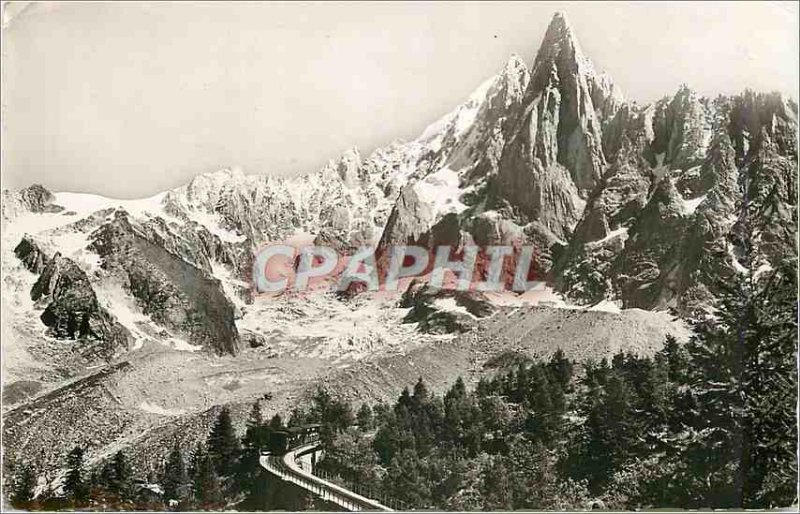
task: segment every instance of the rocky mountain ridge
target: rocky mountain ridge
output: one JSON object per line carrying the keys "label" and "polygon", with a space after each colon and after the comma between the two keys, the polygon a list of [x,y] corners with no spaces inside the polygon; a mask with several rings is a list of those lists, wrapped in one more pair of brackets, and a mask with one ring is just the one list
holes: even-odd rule
{"label": "rocky mountain ridge", "polygon": [[[626,308],[673,309],[686,316],[709,310],[714,300],[713,285],[703,281],[709,266],[740,270],[736,230],[746,213],[763,226],[765,266],[787,253],[786,231],[795,227],[797,105],[776,95],[748,93],[706,100],[683,85],[676,94],[644,107],[625,100],[610,78],[593,70],[564,14],[555,14],[530,70],[516,56],[455,110],[427,128],[415,142],[396,142],[365,157],[352,148],[317,172],[292,179],[247,175],[232,169],[198,176],[185,186],[162,194],[142,220],[107,201],[103,220],[93,211],[97,227],[88,248],[103,259],[102,267],[128,273],[126,288],[155,323],[189,335],[189,341],[211,344],[200,320],[211,313],[215,324],[227,325],[226,335],[214,335],[216,351],[235,352],[238,345],[233,304],[252,301],[247,286],[253,254],[263,244],[299,236],[349,252],[363,245],[376,245],[379,251],[391,244],[453,245],[530,244],[536,247],[538,272],[572,303],[590,305],[609,299]],[[62,209],[48,190],[37,185],[17,193],[4,192],[3,224],[9,225],[20,212],[55,214]],[[223,280],[189,296],[167,287],[171,264],[195,273],[199,282]],[[181,308],[155,301],[152,295],[183,299]]]}
{"label": "rocky mountain ridge", "polygon": [[[45,453],[41,461],[52,472],[62,465],[57,444],[85,445],[95,461],[130,446],[149,469],[157,467],[177,434],[188,445],[197,443],[220,404],[236,405],[242,419],[253,400],[269,389],[277,399],[266,410],[284,412],[318,381],[327,381],[355,401],[368,394],[394,397],[408,377],[423,375],[444,386],[461,374],[477,376],[484,362],[500,349],[541,356],[565,346],[576,359],[593,359],[623,348],[644,353],[655,351],[668,332],[686,338],[689,331],[669,313],[688,319],[713,313],[720,277],[763,273],[797,250],[797,103],[774,94],[747,92],[731,97],[703,98],[687,87],[648,106],[625,100],[610,78],[594,70],[564,15],[555,15],[530,69],[515,55],[465,101],[410,142],[394,142],[365,156],[351,148],[317,172],[293,178],[279,178],[225,170],[198,176],[187,185],[145,199],[120,201],[87,194],[49,192],[40,186],[2,193],[2,326],[5,405],[11,405],[4,430],[7,466]],[[383,249],[391,245],[534,245],[538,276],[546,278],[548,289],[507,297],[438,290],[417,282],[398,298],[382,302],[366,295],[304,298],[283,294],[264,302],[249,288],[253,256],[265,242],[286,241],[331,245],[346,253],[364,244]],[[745,246],[743,233],[755,227],[758,236],[754,247]]]}
{"label": "rocky mountain ridge", "polygon": [[[563,13],[553,17],[530,71],[516,55],[455,110],[427,128],[419,138],[409,143],[394,142],[364,158],[353,148],[315,173],[291,179],[249,175],[231,169],[203,175],[147,204],[152,210],[129,213],[109,199],[90,210],[93,230],[87,249],[101,257],[103,270],[114,269],[146,315],[160,326],[186,334],[191,342],[215,346],[215,351],[236,352],[235,304],[252,301],[247,285],[254,252],[264,243],[300,237],[350,253],[361,245],[421,244],[427,246],[477,244],[527,244],[536,247],[538,273],[569,301],[583,306],[611,300],[626,308],[673,309],[685,316],[700,315],[713,307],[715,287],[703,279],[711,267],[740,273],[742,251],[736,237],[736,227],[751,217],[763,226],[765,267],[793,250],[785,236],[795,228],[797,105],[774,94],[744,93],[736,97],[702,98],[683,85],[676,94],[644,107],[625,100],[609,77],[595,71]],[[34,186],[20,192],[4,192],[3,224],[9,226],[22,212],[69,216],[44,187]],[[177,277],[188,273],[208,287],[200,294]]]}

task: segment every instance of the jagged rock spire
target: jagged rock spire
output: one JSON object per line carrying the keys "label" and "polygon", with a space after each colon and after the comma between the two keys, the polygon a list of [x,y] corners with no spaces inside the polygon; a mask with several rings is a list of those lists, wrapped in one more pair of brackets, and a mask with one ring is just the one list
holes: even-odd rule
{"label": "jagged rock spire", "polygon": [[533,73],[542,72],[546,73],[550,70],[544,69],[555,63],[571,63],[585,67],[594,74],[591,64],[582,52],[576,36],[564,12],[556,12],[549,25],[538,51],[533,67]]}
{"label": "jagged rock spire", "polygon": [[558,239],[574,227],[582,209],[581,195],[586,198],[599,182],[606,166],[602,145],[602,125],[611,118],[620,102],[609,78],[598,75],[580,48],[577,38],[564,13],[557,13],[551,22],[536,56],[521,106],[512,116],[517,122],[505,137],[506,144],[492,190],[494,205],[499,208],[507,205],[527,221],[535,221]]}
{"label": "jagged rock spire", "polygon": [[[548,166],[557,162],[568,169],[572,178],[579,190],[586,191],[592,189],[599,179],[605,166],[601,142],[601,129],[603,118],[612,115],[616,109],[611,104],[619,104],[612,82],[606,77],[602,78],[596,73],[592,64],[582,51],[577,38],[564,13],[559,11],[553,17],[536,56],[527,96],[528,101],[542,104],[552,115],[543,120],[556,132],[555,145],[545,146],[541,158],[544,165]],[[554,104],[558,104],[558,111],[553,110]]]}

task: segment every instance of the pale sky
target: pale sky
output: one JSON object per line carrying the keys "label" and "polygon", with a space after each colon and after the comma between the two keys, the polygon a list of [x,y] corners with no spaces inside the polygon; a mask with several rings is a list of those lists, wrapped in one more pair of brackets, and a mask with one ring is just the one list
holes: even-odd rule
{"label": "pale sky", "polygon": [[553,12],[565,10],[583,49],[598,70],[608,71],[627,98],[645,103],[673,93],[684,82],[704,95],[729,94],[748,88],[779,92],[798,98],[798,4],[793,2],[731,3],[598,3],[404,2],[254,3],[111,3],[43,3],[6,6],[3,22],[3,187],[19,188],[37,182],[53,190],[90,192],[123,198],[140,197],[183,184],[197,174],[235,165],[250,173],[290,175],[312,171],[354,145],[365,155],[394,139],[413,139],[428,125],[460,104],[478,85],[501,69],[512,52],[531,64]]}

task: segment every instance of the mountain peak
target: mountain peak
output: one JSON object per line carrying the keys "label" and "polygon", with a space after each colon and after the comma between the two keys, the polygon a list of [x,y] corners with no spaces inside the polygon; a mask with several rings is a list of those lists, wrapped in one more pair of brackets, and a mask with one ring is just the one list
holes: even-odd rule
{"label": "mountain peak", "polygon": [[565,34],[570,33],[571,34],[572,30],[567,15],[565,11],[558,11],[554,13],[554,14],[548,27],[547,33],[554,31]]}
{"label": "mountain peak", "polygon": [[544,67],[548,70],[554,64],[560,64],[569,63],[584,69],[584,73],[595,74],[590,62],[584,55],[580,47],[577,37],[568,20],[565,12],[560,11],[555,13],[549,25],[539,49],[534,64],[534,69]]}

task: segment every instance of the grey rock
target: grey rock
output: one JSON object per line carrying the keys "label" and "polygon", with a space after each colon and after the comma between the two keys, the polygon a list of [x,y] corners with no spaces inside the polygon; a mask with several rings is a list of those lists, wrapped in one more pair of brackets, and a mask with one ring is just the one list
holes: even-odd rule
{"label": "grey rock", "polygon": [[190,342],[204,346],[219,354],[236,354],[239,350],[240,338],[234,322],[235,312],[233,305],[223,292],[220,282],[195,263],[207,264],[207,255],[187,249],[182,253],[171,253],[170,238],[155,238],[152,227],[135,225],[124,211],[117,211],[115,219],[95,232],[90,247],[102,257],[104,269],[117,273],[126,280],[128,288],[145,314],[158,324],[185,335]]}
{"label": "grey rock", "polygon": [[49,261],[49,259],[30,236],[26,235],[14,249],[14,253],[22,262],[26,269],[34,273],[39,274],[43,271]]}
{"label": "grey rock", "polygon": [[[435,334],[458,333],[469,331],[474,327],[476,319],[490,316],[497,310],[483,293],[476,291],[457,291],[446,289],[440,289],[418,280],[413,280],[399,301],[399,307],[410,308],[409,312],[404,318],[403,323],[419,323],[419,331]],[[436,306],[436,299],[452,298],[456,305],[465,309],[467,313],[451,310],[446,310]]]}
{"label": "grey rock", "polygon": [[54,213],[62,211],[63,207],[54,204],[55,196],[48,190],[39,184],[35,184],[18,191],[2,190],[2,209],[0,217],[4,223],[14,218],[18,215],[25,212],[40,213]]}
{"label": "grey rock", "polygon": [[41,316],[42,322],[49,327],[49,332],[57,339],[91,340],[102,342],[104,355],[109,358],[118,350],[127,348],[129,341],[129,332],[121,325],[99,304],[95,293],[84,271],[73,261],[57,253],[47,263],[31,291],[31,297],[34,301],[46,303],[46,307]]}

